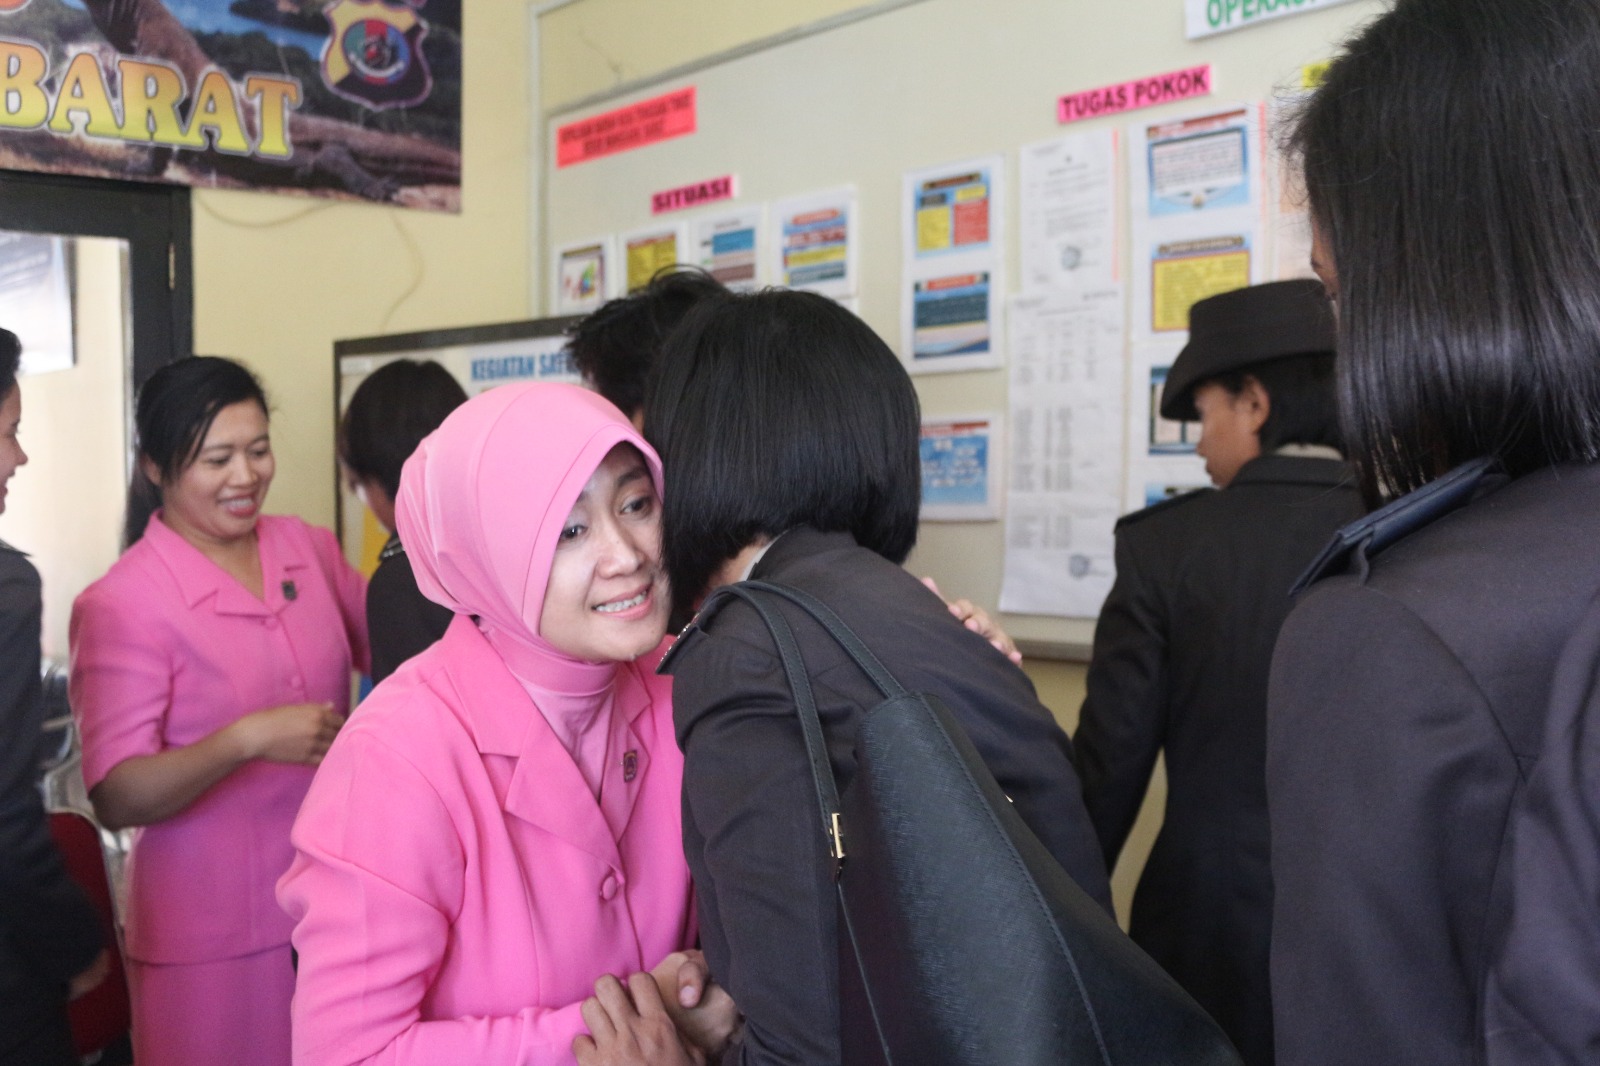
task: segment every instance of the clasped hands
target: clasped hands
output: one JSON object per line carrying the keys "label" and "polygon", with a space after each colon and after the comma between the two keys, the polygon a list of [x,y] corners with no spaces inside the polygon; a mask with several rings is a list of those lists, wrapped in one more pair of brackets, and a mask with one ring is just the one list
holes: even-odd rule
{"label": "clasped hands", "polygon": [[698,1066],[717,1061],[735,1037],[742,1020],[736,1005],[726,991],[712,981],[701,951],[691,950],[671,953],[651,971],[631,974],[625,984],[608,973],[596,982],[595,995],[584,1002],[580,1011],[590,1031],[574,1039],[573,1050],[580,1066]]}

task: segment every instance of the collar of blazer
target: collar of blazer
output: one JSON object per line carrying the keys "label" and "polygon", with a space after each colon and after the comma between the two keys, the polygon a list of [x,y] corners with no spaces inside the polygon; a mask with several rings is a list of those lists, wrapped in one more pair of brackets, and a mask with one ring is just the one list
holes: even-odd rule
{"label": "collar of blazer", "polygon": [[1463,464],[1424,486],[1395,500],[1340,529],[1291,589],[1290,596],[1296,596],[1321,578],[1339,573],[1354,572],[1364,577],[1374,557],[1394,543],[1466,505],[1484,488],[1497,484],[1498,465],[1492,457],[1483,457]]}
{"label": "collar of blazer", "polygon": [[143,535],[131,551],[145,545],[169,570],[187,606],[192,609],[214,595],[213,608],[217,614],[264,615],[281,611],[290,600],[297,598],[295,578],[297,572],[313,565],[313,560],[301,554],[302,539],[291,535],[278,523],[295,521],[263,515],[256,526],[265,600],[256,597],[224,570],[160,520],[159,513],[150,520]]}
{"label": "collar of blazer", "polygon": [[456,615],[432,660],[444,663],[443,678],[428,678],[428,687],[449,689],[441,698],[455,713],[480,753],[518,759],[502,803],[506,813],[540,827],[620,870],[621,858],[616,842],[626,827],[649,771],[649,748],[637,731],[648,724],[637,721],[652,705],[652,697],[634,665],[624,663],[617,672],[601,796],[597,802],[573,760],[524,689],[468,616]]}

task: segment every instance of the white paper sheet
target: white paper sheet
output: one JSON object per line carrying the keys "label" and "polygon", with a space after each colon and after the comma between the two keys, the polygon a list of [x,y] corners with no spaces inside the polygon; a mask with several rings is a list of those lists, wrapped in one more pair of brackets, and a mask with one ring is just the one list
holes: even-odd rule
{"label": "white paper sheet", "polygon": [[1010,472],[1007,498],[1004,569],[999,607],[1005,612],[1094,618],[1113,580],[1113,528],[1120,511],[1123,470],[1124,355],[1123,290],[1114,286],[1090,292],[1053,292],[1014,297],[1010,310]]}
{"label": "white paper sheet", "polygon": [[1116,163],[1119,139],[1116,128],[1072,134],[1023,147],[1020,151],[1019,186],[1022,291],[1099,288],[1118,282],[1118,243],[1116,228]]}

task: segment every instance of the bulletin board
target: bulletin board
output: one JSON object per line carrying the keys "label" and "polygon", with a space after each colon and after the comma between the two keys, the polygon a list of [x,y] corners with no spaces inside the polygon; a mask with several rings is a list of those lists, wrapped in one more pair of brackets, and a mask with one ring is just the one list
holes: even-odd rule
{"label": "bulletin board", "polygon": [[[368,375],[387,363],[400,359],[437,362],[453,374],[470,397],[497,385],[515,381],[549,381],[580,382],[567,350],[567,331],[579,320],[575,317],[556,317],[477,326],[365,337],[334,342],[334,419],[336,428],[355,390]],[[337,505],[336,529],[347,559],[364,574],[371,575],[388,534],[345,483],[336,462],[334,472]]]}
{"label": "bulletin board", "polygon": [[[1296,90],[1354,29],[1383,10],[1382,0],[1352,0],[1197,40],[1185,36],[1186,0],[1122,0],[1114,4],[1063,3],[1059,0],[907,0],[874,4],[805,32],[793,33],[545,115],[545,165],[536,208],[543,221],[541,306],[555,308],[559,250],[595,240],[618,242],[632,234],[674,227],[684,250],[694,250],[697,222],[732,211],[767,211],[762,240],[773,241],[772,204],[837,189],[851,192],[857,237],[851,250],[858,281],[842,299],[907,359],[904,199],[908,173],[973,160],[973,174],[997,158],[995,227],[1000,253],[968,278],[994,278],[1001,305],[991,359],[969,360],[961,371],[915,375],[925,418],[950,425],[979,425],[998,472],[999,500],[962,500],[968,521],[924,520],[910,570],[935,577],[944,591],[992,607],[1000,603],[1007,538],[1027,531],[1005,520],[1007,415],[1012,397],[1006,316],[1022,282],[1018,184],[1022,149],[1066,134],[1119,130],[1113,256],[1118,260],[1124,394],[1130,412],[1104,440],[1107,464],[1126,468],[1143,403],[1159,391],[1158,367],[1138,365],[1137,273],[1152,269],[1127,201],[1143,194],[1128,146],[1136,130],[1241,105],[1264,152],[1273,144],[1272,101]],[[693,88],[694,124],[646,146],[562,165],[556,132],[563,126]],[[1203,97],[1062,124],[1061,97],[1209,64],[1209,93]],[[1086,657],[1094,619],[1007,612],[1002,621],[1032,655]],[[1280,262],[1270,219],[1237,274],[1243,284],[1308,273],[1303,255],[1286,247]],[[658,213],[664,191],[703,188],[734,195],[712,205]],[[1181,455],[1185,431],[1168,427],[1162,446]],[[765,247],[758,282],[773,284],[771,247]],[[1259,200],[1263,213],[1277,208],[1277,187]],[[1160,339],[1174,352],[1183,338],[1168,332]],[[1183,253],[1205,241],[1171,243]]]}

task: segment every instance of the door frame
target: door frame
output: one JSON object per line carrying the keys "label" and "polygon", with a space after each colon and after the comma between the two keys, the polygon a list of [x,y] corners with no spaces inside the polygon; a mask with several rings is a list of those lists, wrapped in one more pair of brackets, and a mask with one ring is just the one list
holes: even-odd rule
{"label": "door frame", "polygon": [[79,177],[0,171],[0,229],[57,234],[118,238],[127,242],[129,253],[128,287],[131,347],[128,379],[134,391],[162,366],[193,352],[193,288],[190,190],[185,186],[132,183]]}

